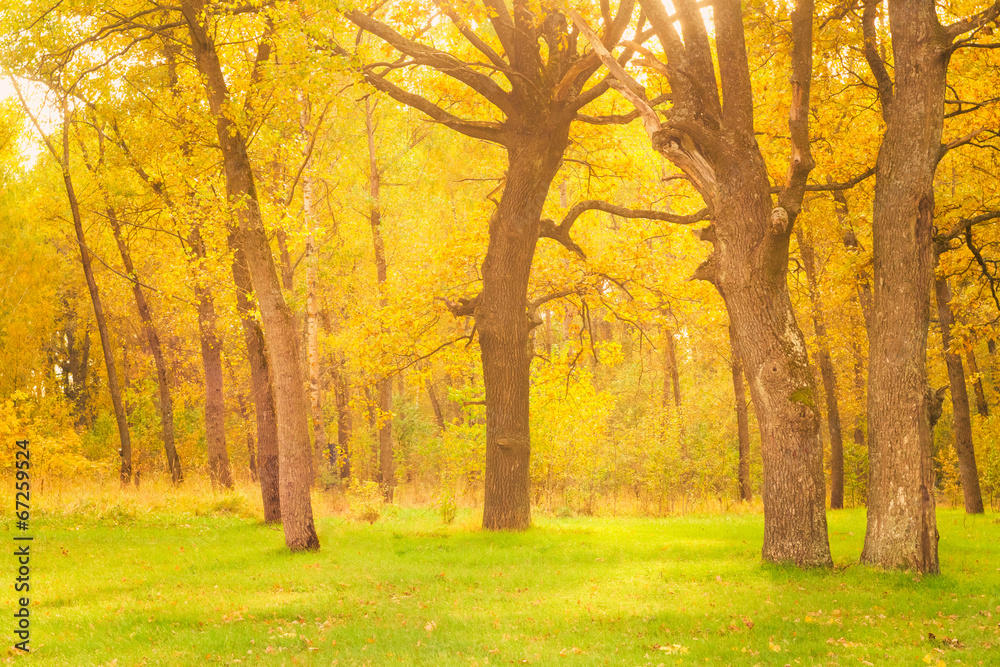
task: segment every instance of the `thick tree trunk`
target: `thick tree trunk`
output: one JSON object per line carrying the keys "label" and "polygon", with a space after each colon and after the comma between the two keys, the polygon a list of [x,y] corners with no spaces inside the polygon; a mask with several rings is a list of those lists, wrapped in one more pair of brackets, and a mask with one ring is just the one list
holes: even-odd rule
{"label": "thick tree trunk", "polygon": [[98,327],[107,374],[109,392],[110,392],[120,439],[120,483],[125,486],[130,483],[132,476],[132,453],[129,429],[113,355],[113,349],[100,295],[93,271],[90,251],[86,243],[79,204],[75,192],[70,171],[69,134],[69,114],[64,110],[64,116],[62,132],[63,148],[61,167],[82,264]]}
{"label": "thick tree trunk", "polygon": [[173,484],[180,484],[183,478],[180,461],[175,448],[175,437],[173,403],[167,376],[167,369],[158,334],[152,316],[151,309],[139,284],[130,253],[122,235],[120,222],[114,209],[108,205],[106,212],[126,273],[132,279],[131,285],[135,302],[143,325],[143,329],[150,352],[153,357],[157,375],[158,395],[158,403],[161,425],[161,434],[166,460]]}
{"label": "thick tree trunk", "polygon": [[738,430],[738,477],[741,500],[748,502],[752,500],[752,489],[750,477],[750,439],[748,411],[742,365],[733,349],[731,369],[734,391]]}
{"label": "thick tree trunk", "polygon": [[216,122],[217,135],[223,155],[227,190],[238,224],[235,237],[237,244],[243,251],[258,299],[270,364],[273,373],[279,440],[279,490],[286,545],[293,550],[314,550],[320,547],[313,521],[310,493],[312,464],[307,418],[307,404],[299,359],[298,336],[291,310],[283,297],[273,257],[262,220],[245,139],[225,108],[229,100],[229,94],[215,47],[203,22],[204,0],[183,0],[181,4],[198,69],[204,78],[209,105]]}
{"label": "thick tree trunk", "polygon": [[952,426],[955,447],[959,463],[959,470],[965,509],[968,514],[980,514],[984,512],[972,436],[970,405],[966,385],[964,369],[959,355],[951,351],[951,330],[954,324],[954,320],[950,305],[951,293],[947,278],[935,279],[935,290],[938,309],[943,350],[949,378],[953,409]]}
{"label": "thick tree trunk", "polygon": [[[895,76],[895,94],[881,97],[887,125],[877,160],[873,220],[873,297],[870,339],[868,396],[869,450],[868,520],[862,562],[889,568],[908,568],[923,572],[939,572],[926,360],[930,292],[934,262],[931,243],[934,209],[934,172],[940,156],[948,53],[943,31],[937,20],[934,0],[889,0],[889,13]],[[866,51],[881,79],[888,79],[883,66],[872,59],[875,48],[873,30],[866,29]],[[877,2],[866,0],[866,24],[873,25]]]}
{"label": "thick tree trunk", "polygon": [[832,362],[821,297],[818,290],[815,255],[810,234],[804,234],[801,226],[795,226],[795,232],[806,274],[818,351],[818,361],[822,377],[826,402],[828,431],[830,439],[830,509],[843,509],[844,479],[844,466],[842,433],[835,371]]}
{"label": "thick tree trunk", "polygon": [[194,289],[198,307],[198,318],[201,348],[205,376],[206,398],[206,442],[210,477],[213,485],[220,485],[226,488],[232,488],[233,483],[225,436],[225,404],[221,350],[221,342],[217,334],[216,322],[217,318],[211,293],[205,285],[199,285]]}
{"label": "thick tree trunk", "polygon": [[548,128],[541,124],[525,132],[523,139],[508,146],[508,167],[504,191],[490,223],[489,245],[482,267],[483,288],[476,300],[474,313],[479,334],[485,389],[486,421],[486,459],[483,528],[494,530],[521,530],[530,526],[530,427],[529,422],[530,366],[533,355],[532,330],[534,326],[527,313],[527,290],[532,261],[539,234],[542,209],[550,184],[556,173],[568,140],[568,125]]}
{"label": "thick tree trunk", "polygon": [[974,380],[973,384],[976,397],[977,411],[981,417],[989,417],[989,410],[987,401],[985,395],[984,387],[973,347],[970,345],[966,350],[965,355],[970,374],[973,376]]}
{"label": "thick tree trunk", "polygon": [[[765,170],[728,181],[734,187],[731,194],[720,188],[717,223],[719,239],[717,285],[724,298],[731,319],[735,351],[747,374],[761,436],[764,479],[762,489],[765,517],[763,559],[773,562],[791,562],[801,565],[831,565],[825,513],[826,497],[817,395],[807,357],[804,338],[797,325],[786,286],[787,244],[790,229],[772,227]],[[773,254],[757,252],[760,244],[772,245]]]}

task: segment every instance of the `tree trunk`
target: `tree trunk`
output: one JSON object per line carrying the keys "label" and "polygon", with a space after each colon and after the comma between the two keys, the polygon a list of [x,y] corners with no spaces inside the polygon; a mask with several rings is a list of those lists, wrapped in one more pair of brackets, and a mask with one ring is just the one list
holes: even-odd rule
{"label": "tree trunk", "polygon": [[[731,323],[733,347],[747,374],[761,436],[764,477],[762,491],[765,519],[763,560],[808,565],[831,565],[825,513],[825,487],[816,395],[803,337],[795,319],[786,284],[789,240],[813,162],[809,149],[808,119],[812,65],[813,2],[800,0],[791,15],[792,38],[792,96],[789,119],[791,150],[787,179],[773,210],[767,168],[755,137],[753,123],[754,100],[740,3],[716,3],[714,15],[715,59],[704,18],[693,2],[682,2],[672,17],[658,0],[641,0],[641,5],[666,54],[674,110],[665,122],[635,93],[636,82],[619,88],[639,109],[654,149],[681,169],[703,197],[713,222],[700,236],[714,245],[713,253],[693,276],[713,283],[724,299]],[[628,84],[628,76],[594,34],[587,40],[621,82]],[[683,41],[675,25],[681,24]]]}
{"label": "tree trunk", "polygon": [[[311,412],[313,428],[315,460],[320,461],[328,447],[323,409],[323,387],[320,366],[319,331],[320,326],[319,309],[319,298],[317,281],[318,271],[318,257],[315,245],[315,220],[312,208],[312,179],[308,174],[304,174],[302,184],[304,213],[309,231],[306,243],[307,275],[307,342]],[[332,466],[336,464],[336,456],[331,456],[328,463]]]}
{"label": "tree trunk", "polygon": [[139,313],[147,343],[154,360],[157,376],[158,394],[158,403],[161,425],[161,433],[167,465],[174,485],[180,484],[183,478],[180,461],[176,451],[173,408],[173,403],[167,376],[167,369],[158,334],[152,316],[150,307],[139,283],[129,251],[124,241],[121,231],[121,224],[113,207],[107,206],[106,212],[126,273],[131,279],[130,283],[137,309]]}
{"label": "tree trunk", "polygon": [[[248,428],[246,431],[246,440],[248,459],[248,466],[251,476],[251,480],[255,482],[258,481],[257,465],[256,460],[256,450],[253,435]],[[248,401],[242,392],[237,394],[238,403],[241,416],[244,422],[249,422],[250,417]]]}
{"label": "tree trunk", "polygon": [[835,372],[830,353],[821,297],[818,290],[815,255],[810,234],[803,233],[801,225],[795,227],[795,233],[806,274],[818,350],[818,362],[820,367],[826,400],[828,432],[830,439],[830,509],[843,509],[844,477],[843,443]]}
{"label": "tree trunk", "polygon": [[984,387],[973,347],[971,345],[966,348],[965,354],[970,373],[974,379],[973,385],[976,397],[977,411],[982,417],[989,417],[989,411],[988,404],[985,396]]}
{"label": "tree trunk", "polygon": [[69,112],[64,108],[63,126],[62,130],[63,150],[61,160],[62,175],[66,189],[82,264],[98,327],[108,379],[108,386],[115,414],[120,440],[120,483],[125,486],[130,483],[132,476],[132,453],[130,435],[115,364],[112,345],[101,299],[91,263],[91,253],[86,243],[79,205],[75,192],[70,171],[69,132]]}
{"label": "tree trunk", "polygon": [[[365,99],[366,109],[366,126],[369,156],[369,169],[370,221],[373,237],[374,254],[379,295],[379,307],[384,313],[387,303],[384,291],[387,278],[387,267],[384,242],[381,232],[380,187],[381,174],[377,163],[375,142],[374,106],[370,97]],[[377,387],[379,396],[378,405],[380,411],[378,432],[379,440],[379,478],[385,498],[388,502],[392,502],[395,485],[395,464],[393,456],[392,429],[392,388],[390,379],[378,380]]]}
{"label": "tree trunk", "polygon": [[752,490],[750,476],[750,440],[748,411],[743,374],[743,369],[738,357],[733,349],[731,368],[735,399],[738,429],[738,445],[739,455],[738,476],[741,500],[748,502],[752,500]]}
{"label": "tree trunk", "polygon": [[[762,554],[765,561],[827,566],[831,564],[826,525],[826,491],[817,397],[807,357],[804,338],[796,323],[786,284],[788,230],[773,231],[766,228],[769,218],[766,172],[762,170],[732,191],[746,193],[725,204],[721,191],[717,222],[720,246],[730,251],[716,254],[721,265],[716,284],[725,300],[732,324],[734,348],[747,374],[760,431],[764,476],[762,490],[765,515],[765,534]],[[772,256],[756,251],[759,243],[781,245]]]}
{"label": "tree trunk", "polygon": [[672,397],[675,408],[679,416],[681,404],[681,396],[679,382],[679,370],[676,359],[675,340],[673,331],[666,327],[664,330],[665,341],[664,358],[664,398],[663,403],[665,408],[667,403],[668,389],[668,382],[672,389]]}
{"label": "tree trunk", "polygon": [[508,167],[504,191],[490,223],[489,243],[482,267],[483,288],[476,301],[474,313],[479,334],[485,389],[486,421],[486,456],[483,528],[493,530],[521,530],[530,526],[530,424],[529,420],[530,366],[533,355],[532,331],[534,324],[527,315],[527,290],[532,261],[539,234],[542,209],[550,184],[556,173],[568,140],[568,125],[548,128],[540,124],[524,132],[523,140],[508,146]]}
{"label": "tree trunk", "polygon": [[[298,337],[291,311],[284,299],[261,215],[245,140],[241,131],[232,121],[226,107],[229,102],[229,94],[214,44],[203,21],[204,0],[182,0],[181,7],[186,21],[197,66],[203,77],[223,156],[228,195],[238,224],[235,236],[236,244],[244,253],[260,308],[270,366],[273,372],[278,429],[279,487],[281,509],[286,545],[293,550],[315,550],[320,546],[313,522],[310,494],[311,478],[311,456],[303,378],[299,362]],[[261,50],[270,48],[266,43],[262,43]]]}
{"label": "tree trunk", "polygon": [[940,322],[942,343],[949,379],[953,411],[952,426],[957,456],[965,509],[968,514],[982,514],[984,510],[975,456],[972,434],[970,407],[964,370],[960,356],[951,350],[951,331],[954,321],[950,305],[951,293],[947,278],[935,279],[935,290]]}
{"label": "tree trunk", "polygon": [[350,452],[350,440],[352,432],[352,424],[349,406],[349,388],[340,363],[334,366],[334,375],[333,379],[338,417],[338,445],[337,458],[340,462],[340,477],[347,480],[351,475]]}
{"label": "tree trunk", "polygon": [[[211,290],[205,283],[202,276],[198,276],[194,288],[198,318],[200,344],[205,378],[205,401],[206,443],[210,478],[213,486],[220,485],[228,489],[233,487],[230,462],[226,444],[224,378],[222,363],[222,344],[217,332],[217,317]],[[188,239],[198,261],[208,260],[199,225],[194,225]]]}
{"label": "tree trunk", "polygon": [[445,421],[439,400],[438,399],[434,384],[432,379],[429,379],[427,385],[428,394],[439,430],[442,434],[445,430]]}
{"label": "tree trunk", "polygon": [[[889,13],[895,77],[895,94],[883,89],[882,103],[887,125],[877,159],[873,219],[873,298],[870,338],[868,399],[869,451],[868,519],[862,562],[889,568],[908,568],[923,572],[939,571],[926,359],[930,291],[934,264],[931,243],[934,209],[934,172],[940,156],[948,53],[943,30],[938,22],[933,0],[889,0]],[[874,44],[874,18],[880,2],[865,0],[866,54],[880,81],[889,79]]]}

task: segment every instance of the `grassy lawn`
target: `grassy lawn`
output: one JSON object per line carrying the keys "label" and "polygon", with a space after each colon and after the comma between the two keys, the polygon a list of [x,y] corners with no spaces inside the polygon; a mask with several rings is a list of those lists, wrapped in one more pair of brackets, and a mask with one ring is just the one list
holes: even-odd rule
{"label": "grassy lawn", "polygon": [[[953,509],[939,511],[942,575],[933,577],[875,571],[856,565],[864,535],[864,511],[852,510],[829,513],[835,570],[806,572],[760,564],[763,525],[760,513],[701,515],[660,519],[535,517],[535,527],[522,534],[489,534],[478,530],[475,510],[460,511],[456,523],[446,527],[431,510],[401,509],[371,525],[332,515],[319,520],[322,552],[292,555],[284,548],[282,534],[221,501],[209,512],[103,510],[45,514],[34,521],[32,563],[32,655],[3,654],[8,662],[45,665],[193,665],[207,663],[258,665],[492,665],[516,663],[564,665],[832,665],[1000,664],[1000,523],[994,514],[972,519]],[[8,558],[7,610],[12,609],[13,558]]]}

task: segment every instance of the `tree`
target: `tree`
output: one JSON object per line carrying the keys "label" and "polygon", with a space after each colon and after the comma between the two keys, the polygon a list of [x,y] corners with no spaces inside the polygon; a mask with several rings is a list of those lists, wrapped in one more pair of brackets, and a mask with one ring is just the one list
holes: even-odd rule
{"label": "tree", "polygon": [[714,3],[715,44],[720,88],[705,20],[694,0],[678,0],[673,17],[658,0],[644,0],[640,3],[664,50],[666,65],[645,49],[645,63],[667,78],[674,108],[664,123],[651,108],[640,85],[625,71],[579,17],[573,18],[617,79],[619,90],[639,109],[654,148],[681,170],[707,204],[712,222],[701,238],[714,244],[714,252],[694,275],[714,284],[723,298],[733,326],[733,347],[748,377],[761,434],[764,477],[762,492],[765,513],[764,560],[802,565],[831,565],[825,513],[825,490],[816,395],[803,337],[793,313],[786,282],[789,240],[813,163],[809,147],[808,118],[812,55],[813,2],[799,1],[791,15],[792,53],[792,99],[790,110],[791,155],[785,186],[779,190],[777,206],[772,205],[766,165],[754,135],[753,97],[740,3],[734,0]]}
{"label": "tree", "polygon": [[819,350],[817,355],[823,383],[827,410],[827,422],[830,441],[830,460],[831,474],[830,509],[843,509],[844,483],[844,459],[836,376],[831,357],[822,301],[818,289],[818,281],[815,254],[810,233],[803,233],[803,225],[795,226],[795,234],[807,280],[812,316]]}
{"label": "tree", "polygon": [[984,510],[972,437],[971,413],[964,369],[960,356],[952,350],[952,330],[954,322],[951,306],[951,290],[946,276],[934,278],[934,283],[941,334],[941,339],[947,368],[952,401],[952,426],[966,513],[981,514]]}
{"label": "tree", "polygon": [[944,151],[942,142],[948,63],[960,35],[977,30],[1000,14],[1000,2],[972,18],[941,26],[935,0],[890,0],[888,6],[894,79],[879,51],[876,17],[881,5],[875,0],[865,0],[862,20],[865,56],[876,82],[886,125],[876,163],[873,215],[873,295],[870,340],[868,397],[870,481],[868,491],[868,518],[862,562],[889,568],[911,568],[921,572],[939,572],[926,360],[926,347],[933,266],[934,174]]}
{"label": "tree", "polygon": [[[204,0],[183,0],[181,7],[197,68],[204,78],[206,96],[216,123],[216,131],[223,156],[228,197],[237,223],[233,233],[235,245],[243,252],[260,308],[270,367],[273,377],[278,429],[279,483],[282,519],[286,543],[292,550],[314,550],[320,547],[313,522],[310,492],[312,460],[307,421],[307,408],[298,347],[298,335],[291,310],[283,298],[274,260],[263,224],[245,137],[229,112],[232,104],[220,61],[207,25]],[[268,41],[262,41],[258,50],[257,64],[266,60],[270,51]]]}
{"label": "tree", "polygon": [[[482,292],[448,305],[455,316],[473,316],[478,331],[485,385],[486,423],[486,461],[483,527],[489,529],[525,529],[530,523],[529,466],[530,457],[529,380],[533,354],[532,331],[540,322],[532,311],[550,298],[527,299],[532,262],[538,238],[548,236],[577,251],[568,235],[571,224],[543,227],[541,216],[546,197],[570,139],[570,128],[580,109],[609,89],[605,80],[583,89],[600,65],[599,59],[578,53],[577,34],[569,30],[564,14],[546,2],[534,12],[525,0],[516,0],[511,11],[501,0],[486,0],[473,11],[478,23],[494,30],[498,49],[474,29],[469,15],[441,2],[439,6],[461,38],[453,52],[445,52],[404,36],[389,23],[354,9],[343,14],[360,28],[380,38],[404,57],[393,64],[365,66],[365,78],[373,87],[444,125],[470,137],[498,144],[506,151],[508,164],[500,198],[489,224],[489,242],[482,268]],[[478,105],[488,104],[487,120],[466,120],[390,80],[387,75],[407,65],[428,66],[472,89]],[[604,14],[605,38],[610,45],[619,40],[631,19],[633,0],[622,0],[613,18],[609,8]],[[480,70],[499,72],[510,91]],[[471,47],[476,55],[466,59],[464,51]],[[496,113],[502,114],[503,121],[493,119]]]}

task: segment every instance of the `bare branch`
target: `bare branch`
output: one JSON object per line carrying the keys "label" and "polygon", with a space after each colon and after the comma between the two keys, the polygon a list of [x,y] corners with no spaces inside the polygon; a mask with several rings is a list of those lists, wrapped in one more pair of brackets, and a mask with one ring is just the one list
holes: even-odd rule
{"label": "bare branch", "polygon": [[470,87],[508,116],[515,112],[508,93],[487,76],[474,70],[467,64],[449,54],[413,41],[403,36],[387,25],[359,11],[351,10],[343,15],[361,28],[377,36],[401,52],[413,58],[415,62],[432,67],[438,71],[459,81]]}
{"label": "bare branch", "polygon": [[627,73],[577,11],[570,9],[569,15],[573,22],[588,40],[600,59],[611,72],[613,79],[607,79],[609,86],[617,89],[635,106],[643,120],[644,127],[651,138],[661,127],[661,122],[647,100],[643,87]]}
{"label": "bare branch", "polygon": [[960,20],[945,27],[945,32],[949,41],[956,39],[958,36],[971,31],[976,31],[1000,16],[1000,0],[986,9],[972,16]]}
{"label": "bare branch", "polygon": [[492,122],[464,120],[451,114],[425,98],[407,91],[379,76],[366,71],[365,78],[372,85],[401,103],[423,112],[433,120],[461,133],[471,137],[504,145],[507,141],[507,136],[500,124]]}
{"label": "bare branch", "polygon": [[983,127],[980,127],[963,136],[941,145],[940,151],[938,159],[940,159],[949,151],[960,146],[971,143],[973,140],[987,129]]}
{"label": "bare branch", "polygon": [[577,288],[575,289],[567,289],[547,294],[543,296],[528,302],[528,310],[533,313],[535,311],[542,305],[551,301],[575,294],[579,294],[580,290]]}
{"label": "bare branch", "polygon": [[976,225],[996,219],[1000,219],[1000,211],[990,211],[968,218],[964,218],[960,220],[943,236],[942,240],[946,242],[954,239],[961,235],[968,229]]}
{"label": "bare branch", "polygon": [[457,303],[452,301],[446,297],[435,297],[435,299],[443,302],[451,313],[456,317],[473,316],[480,300],[480,294],[470,298],[464,297],[459,298]]}
{"label": "bare branch", "polygon": [[[640,117],[639,109],[635,109],[627,114],[615,114],[603,116],[595,116],[578,113],[574,119],[578,121],[594,125],[620,125],[627,124]],[[662,103],[671,100],[671,95],[668,93],[664,93],[649,101],[649,106],[654,107]]]}
{"label": "bare branch", "polygon": [[[807,192],[835,192],[849,190],[868,178],[875,174],[875,168],[871,167],[864,172],[842,183],[812,184],[807,184],[804,189]],[[780,193],[784,187],[776,186],[770,188],[771,194]]]}
{"label": "bare branch", "polygon": [[864,42],[864,55],[876,80],[883,118],[888,121],[893,99],[893,83],[877,48],[878,39],[875,27],[876,16],[881,4],[880,0],[864,0],[864,7],[862,19]]}

